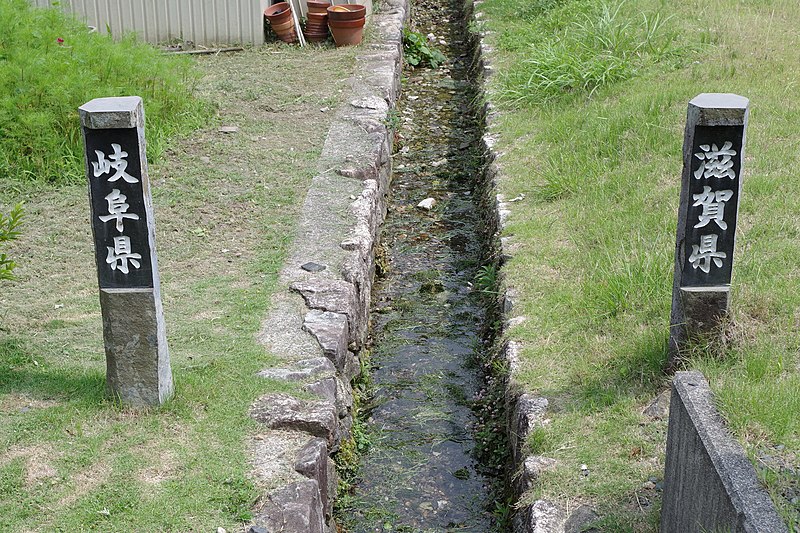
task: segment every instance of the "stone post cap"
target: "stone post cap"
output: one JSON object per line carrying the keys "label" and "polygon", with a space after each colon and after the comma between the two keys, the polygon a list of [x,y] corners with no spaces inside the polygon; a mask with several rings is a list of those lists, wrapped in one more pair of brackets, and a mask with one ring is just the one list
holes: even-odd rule
{"label": "stone post cap", "polygon": [[749,109],[749,99],[739,95],[728,93],[703,93],[693,98],[689,103],[689,121],[701,126],[740,126],[745,123]]}
{"label": "stone post cap", "polygon": [[141,97],[134,96],[126,97],[108,97],[94,99],[79,107],[82,126],[89,129],[135,128],[144,126],[144,111]]}

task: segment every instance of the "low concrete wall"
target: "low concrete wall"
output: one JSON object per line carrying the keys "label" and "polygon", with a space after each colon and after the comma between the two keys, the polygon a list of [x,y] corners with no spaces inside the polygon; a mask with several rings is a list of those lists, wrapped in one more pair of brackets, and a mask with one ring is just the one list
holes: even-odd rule
{"label": "low concrete wall", "polygon": [[255,480],[264,491],[249,532],[330,533],[337,531],[332,515],[338,480],[331,455],[352,438],[353,402],[352,380],[360,371],[359,353],[366,339],[375,262],[374,255],[386,209],[385,199],[389,191],[393,132],[387,127],[389,115],[399,95],[402,58],[402,27],[408,15],[408,0],[384,0],[371,22],[372,38],[360,48],[350,89],[331,126],[298,222],[297,234],[281,273],[259,340],[281,363],[259,373],[262,378],[290,382],[306,393],[301,398],[286,394],[266,394],[253,403],[249,414],[263,426],[250,445]]}
{"label": "low concrete wall", "polygon": [[712,393],[703,375],[696,371],[677,373],[674,380],[670,409],[665,472],[665,485],[661,518],[661,533],[719,532],[776,533],[788,531],[769,497],[759,484],[756,474],[741,445],[728,434],[723,421],[714,406]]}

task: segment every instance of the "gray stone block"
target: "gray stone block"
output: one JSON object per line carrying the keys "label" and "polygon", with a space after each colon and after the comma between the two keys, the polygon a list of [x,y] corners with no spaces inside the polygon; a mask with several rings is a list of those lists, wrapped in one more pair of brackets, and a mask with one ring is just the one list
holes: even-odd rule
{"label": "gray stone block", "polygon": [[304,390],[312,393],[332,404],[336,404],[337,386],[335,377],[329,377],[308,384],[304,386]]}
{"label": "gray stone block", "polygon": [[343,314],[347,316],[349,331],[353,332],[359,330],[359,324],[365,321],[362,311],[359,306],[359,299],[354,285],[344,280],[320,280],[312,282],[296,282],[291,285],[291,289],[301,294],[309,308],[317,310]]}
{"label": "gray stone block", "polygon": [[542,456],[531,455],[526,458],[523,463],[518,477],[516,486],[517,490],[517,494],[522,494],[530,490],[534,487],[535,483],[544,471],[554,468],[557,464],[557,460]]}
{"label": "gray stone block", "polygon": [[331,469],[329,464],[331,461],[328,456],[328,449],[324,439],[317,438],[313,438],[300,450],[294,467],[296,471],[305,477],[311,479],[316,480],[318,484],[326,521],[332,516],[333,499],[330,496],[332,483],[335,495],[336,481],[335,477],[330,477]]}
{"label": "gray stone block", "polygon": [[324,438],[332,450],[338,449],[339,442],[338,438],[337,413],[334,405],[325,401],[301,401],[285,394],[267,394],[258,399],[251,408],[250,415],[256,420],[264,424],[271,429],[282,429],[304,431],[314,436]]}
{"label": "gray stone block", "polygon": [[668,418],[671,394],[671,390],[665,390],[657,396],[643,409],[642,414],[646,417],[652,420],[660,420]]}
{"label": "gray stone block", "polygon": [[336,374],[336,369],[332,361],[327,358],[314,358],[298,361],[294,364],[295,368],[275,368],[265,369],[259,372],[258,376],[266,378],[283,380],[296,382],[309,380],[321,376],[332,376]]}
{"label": "gray stone block", "polygon": [[328,532],[319,486],[316,480],[309,479],[296,482],[270,493],[267,497],[252,526],[264,528],[268,531],[278,533],[324,533]]}
{"label": "gray stone block", "polygon": [[346,364],[343,379],[345,382],[349,383],[357,376],[361,373],[361,366],[360,359],[351,352],[346,359]]}
{"label": "gray stone block", "polygon": [[590,529],[593,522],[597,521],[599,517],[592,508],[587,505],[581,505],[570,513],[564,525],[564,533],[588,533],[591,531],[600,531],[596,529]]}
{"label": "gray stone block", "polygon": [[537,425],[542,425],[548,405],[548,400],[542,397],[538,397],[528,394],[520,395],[512,412],[510,432],[509,439],[511,444],[514,463],[519,464],[522,460],[527,439],[531,432]]}
{"label": "gray stone block", "polygon": [[566,511],[556,504],[546,500],[538,500],[531,505],[520,510],[515,516],[513,523],[513,533],[564,533],[564,527],[568,517]]}
{"label": "gray stone block", "polygon": [[342,372],[345,366],[348,349],[349,332],[347,316],[341,313],[311,309],[304,318],[303,329],[313,335],[319,343],[325,356],[332,361],[337,370]]}
{"label": "gray stone block", "polygon": [[677,373],[674,379],[670,410],[665,472],[665,484],[661,517],[661,533],[684,533],[723,531],[738,533],[780,533],[788,531],[767,494],[760,485],[753,467],[747,458],[741,445],[729,435],[722,419],[714,407],[713,396],[703,375],[696,371]]}
{"label": "gray stone block", "polygon": [[107,389],[109,394],[130,405],[137,406],[159,406],[173,394],[173,383],[162,313],[156,308],[160,305],[154,289],[100,289],[107,368]]}

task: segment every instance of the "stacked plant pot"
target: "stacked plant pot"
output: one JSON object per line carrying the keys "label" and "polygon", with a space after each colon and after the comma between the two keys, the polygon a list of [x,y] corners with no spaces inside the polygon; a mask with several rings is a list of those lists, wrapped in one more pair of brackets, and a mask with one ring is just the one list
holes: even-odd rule
{"label": "stacked plant pot", "polygon": [[331,6],[331,2],[320,0],[307,0],[308,9],[306,26],[304,34],[307,40],[313,42],[321,42],[327,39],[328,35],[328,17],[327,8]]}
{"label": "stacked plant pot", "polygon": [[272,29],[281,40],[287,43],[293,43],[297,41],[297,33],[296,33],[290,4],[286,2],[280,2],[269,7],[263,12],[269,22]]}
{"label": "stacked plant pot", "polygon": [[341,5],[333,6],[327,8],[328,18],[328,24],[337,47],[341,46],[354,45],[359,44],[363,37],[363,30],[366,18],[366,9],[364,5],[354,4],[345,4]]}

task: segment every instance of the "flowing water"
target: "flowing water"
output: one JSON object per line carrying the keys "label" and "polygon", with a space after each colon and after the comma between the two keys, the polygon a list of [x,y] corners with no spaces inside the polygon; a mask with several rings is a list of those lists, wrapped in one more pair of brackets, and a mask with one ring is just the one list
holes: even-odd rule
{"label": "flowing water", "polygon": [[[371,399],[362,408],[370,451],[363,456],[358,482],[338,522],[348,532],[399,531],[413,532],[452,531],[489,532],[492,528],[490,481],[481,474],[486,471],[476,462],[474,436],[477,423],[470,406],[481,384],[475,353],[482,349],[481,331],[486,317],[479,290],[474,285],[484,246],[479,236],[480,216],[476,188],[480,178],[480,127],[470,105],[474,92],[468,78],[469,51],[461,15],[444,0],[424,0],[414,3],[413,27],[424,35],[430,34],[435,46],[447,55],[448,63],[437,69],[408,69],[404,72],[403,95],[396,116],[398,139],[389,209],[382,236],[385,255],[374,290],[371,342]],[[430,211],[417,206],[419,202],[431,197],[437,202]]]}

